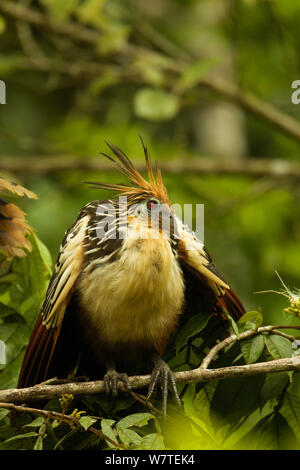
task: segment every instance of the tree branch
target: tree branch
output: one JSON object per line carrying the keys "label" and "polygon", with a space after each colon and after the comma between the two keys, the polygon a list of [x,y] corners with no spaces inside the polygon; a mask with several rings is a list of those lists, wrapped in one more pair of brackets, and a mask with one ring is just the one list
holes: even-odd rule
{"label": "tree branch", "polygon": [[15,2],[2,0],[0,4],[0,11],[4,14],[22,22],[26,22],[32,25],[51,32],[57,34],[65,35],[74,40],[90,44],[96,43],[99,39],[99,32],[79,25],[73,22],[60,22],[52,19],[46,15],[38,11]]}
{"label": "tree branch", "polygon": [[297,120],[285,113],[281,111],[273,105],[255,96],[251,93],[243,91],[234,86],[230,83],[228,83],[223,80],[217,80],[210,77],[207,79],[202,79],[199,84],[208,88],[241,106],[245,110],[269,123],[287,135],[299,141],[300,139],[300,126]]}
{"label": "tree branch", "polygon": [[[286,358],[259,363],[213,369],[196,369],[180,372],[175,372],[174,375],[176,383],[186,383],[228,379],[236,377],[243,377],[261,374],[288,371],[300,371],[300,356],[296,356],[291,358]],[[17,403],[32,402],[51,399],[59,397],[63,394],[67,393],[75,396],[96,394],[104,392],[104,383],[101,379],[96,381],[77,383],[73,382],[56,385],[51,385],[41,384],[22,389],[13,389],[0,391],[0,402],[7,403]],[[137,390],[149,386],[151,375],[145,375],[143,376],[134,376],[129,378],[132,388]]]}
{"label": "tree branch", "polygon": [[[238,336],[234,334],[226,338],[211,349],[198,368],[191,370],[173,373],[176,383],[186,383],[208,381],[216,379],[220,380],[238,377],[242,377],[260,374],[288,371],[300,371],[300,355],[292,357],[258,363],[212,369],[207,368],[217,353],[232,343],[245,339],[257,334],[265,333],[282,334],[279,329],[294,329],[299,330],[300,326],[296,325],[269,325],[255,329],[247,330]],[[99,380],[87,382],[68,382],[64,379],[63,383],[53,384],[56,379],[51,379],[43,383],[30,387],[22,389],[18,389],[0,390],[0,402],[7,403],[33,402],[37,401],[46,400],[59,397],[64,394],[71,394],[75,396],[103,393],[105,389],[103,380]],[[132,389],[140,389],[149,386],[151,375],[145,375],[143,376],[133,376],[129,378]],[[125,392],[125,389],[121,383],[119,389]],[[291,340],[295,339],[292,336],[283,334]],[[135,399],[139,396],[131,392]]]}
{"label": "tree branch", "polygon": [[[160,167],[163,172],[176,175],[187,174],[213,174],[218,175],[235,174],[254,177],[287,178],[296,181],[300,179],[300,164],[295,161],[290,161],[275,159],[261,159],[252,157],[245,160],[218,160],[214,158],[204,157],[200,157],[196,159],[186,158],[160,162]],[[39,157],[32,157],[24,159],[23,157],[7,156],[1,156],[0,171],[6,172],[38,174],[49,174],[64,171],[80,171],[84,170],[91,171],[97,171],[105,173],[115,173],[115,167],[109,163],[100,158],[77,158],[65,155],[49,156],[43,158]],[[144,163],[135,162],[136,166],[139,171],[143,172],[145,169]]]}

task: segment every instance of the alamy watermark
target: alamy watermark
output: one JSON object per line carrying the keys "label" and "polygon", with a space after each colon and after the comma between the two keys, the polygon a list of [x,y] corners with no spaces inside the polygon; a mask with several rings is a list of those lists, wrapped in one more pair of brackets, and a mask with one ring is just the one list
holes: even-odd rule
{"label": "alamy watermark", "polygon": [[6,347],[5,343],[1,340],[0,341],[0,364],[6,364]]}
{"label": "alamy watermark", "polygon": [[[100,203],[97,208],[96,215],[100,218],[96,228],[96,235],[100,240],[117,239],[125,239],[130,231],[130,238],[135,237],[139,239],[159,239],[162,235],[174,239],[181,239],[184,231],[193,231],[200,242],[204,243],[204,204],[198,204],[194,205],[190,204],[174,204],[170,206],[154,198],[137,203],[128,203],[127,196],[119,196],[117,204],[110,202]],[[193,249],[192,246],[187,249]]]}
{"label": "alamy watermark", "polygon": [[2,80],[0,80],[0,104],[6,104],[6,85],[4,81]]}
{"label": "alamy watermark", "polygon": [[291,98],[292,103],[296,105],[300,104],[300,80],[294,80],[291,85],[291,89],[292,88],[296,90],[292,93]]}
{"label": "alamy watermark", "polygon": [[300,354],[300,340],[294,340],[292,344],[292,348],[294,351],[292,355],[292,357],[299,356]]}

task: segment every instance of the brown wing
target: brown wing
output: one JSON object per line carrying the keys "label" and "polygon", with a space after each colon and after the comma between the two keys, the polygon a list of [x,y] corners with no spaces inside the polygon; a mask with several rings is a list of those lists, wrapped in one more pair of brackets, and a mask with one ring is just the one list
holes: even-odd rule
{"label": "brown wing", "polygon": [[84,240],[86,233],[86,227],[90,217],[86,215],[79,216],[67,233],[65,238],[62,243],[57,261],[51,278],[43,305],[28,344],[23,361],[19,377],[18,387],[21,388],[43,381],[47,376],[47,372],[57,343],[66,309],[70,301],[74,288],[75,283],[83,267],[83,260]]}
{"label": "brown wing", "polygon": [[246,311],[242,303],[223,277],[217,270],[208,252],[202,243],[188,227],[183,225],[180,221],[177,221],[180,228],[179,234],[178,251],[179,259],[185,275],[187,283],[192,283],[199,293],[198,298],[202,298],[202,308],[207,308],[211,311],[215,311],[222,314],[223,309],[236,320],[242,316]]}

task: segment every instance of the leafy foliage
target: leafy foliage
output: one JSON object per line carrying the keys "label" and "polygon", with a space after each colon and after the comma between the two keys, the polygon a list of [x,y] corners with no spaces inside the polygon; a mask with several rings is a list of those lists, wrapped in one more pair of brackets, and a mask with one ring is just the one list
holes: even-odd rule
{"label": "leafy foliage", "polygon": [[19,369],[24,353],[24,348],[28,342],[30,332],[40,310],[43,301],[50,276],[51,268],[51,257],[45,245],[33,234],[30,238],[33,247],[32,251],[23,258],[6,259],[3,254],[0,267],[1,272],[0,279],[0,340],[5,343],[6,362],[5,366],[0,364],[0,387],[3,389],[16,387],[18,378]]}

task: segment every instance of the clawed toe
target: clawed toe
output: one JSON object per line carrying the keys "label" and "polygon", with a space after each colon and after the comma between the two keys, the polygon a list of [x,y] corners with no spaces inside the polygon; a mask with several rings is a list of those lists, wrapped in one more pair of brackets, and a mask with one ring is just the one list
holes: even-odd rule
{"label": "clawed toe", "polygon": [[174,376],[171,370],[167,364],[160,358],[155,360],[155,366],[153,370],[146,400],[147,402],[151,398],[158,385],[162,386],[161,387],[162,393],[162,411],[164,416],[166,416],[167,405],[168,395],[168,388],[170,387],[173,396],[175,400],[177,405],[181,408],[182,404],[178,393]]}
{"label": "clawed toe", "polygon": [[125,373],[119,373],[114,370],[109,370],[105,375],[103,381],[104,379],[104,383],[105,391],[108,394],[112,394],[112,396],[117,396],[118,392],[118,382],[124,383],[123,384],[128,391],[132,390],[131,389],[131,385],[129,381],[128,375]]}

